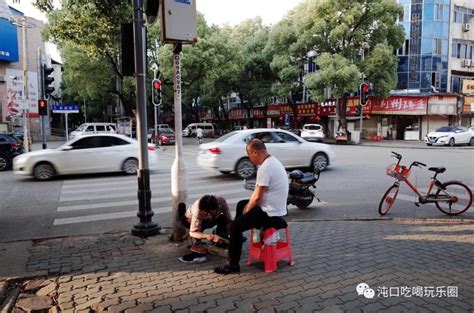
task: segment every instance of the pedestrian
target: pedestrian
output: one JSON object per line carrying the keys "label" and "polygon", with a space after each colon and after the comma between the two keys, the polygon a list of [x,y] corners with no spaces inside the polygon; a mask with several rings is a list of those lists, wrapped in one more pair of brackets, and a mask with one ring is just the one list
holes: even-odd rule
{"label": "pedestrian", "polygon": [[199,145],[200,144],[202,143],[203,133],[203,131],[199,126],[196,130],[196,134]]}
{"label": "pedestrian", "polygon": [[281,217],[287,214],[287,200],[289,187],[287,173],[281,162],[267,152],[265,144],[260,139],[253,139],[247,144],[246,149],[248,155],[252,163],[260,166],[257,173],[255,189],[243,210],[243,215],[236,217],[230,228],[229,262],[214,269],[215,273],[222,274],[236,273],[240,272],[240,267],[239,263],[242,251],[243,237],[242,233],[252,228],[270,227],[277,221],[281,221]]}
{"label": "pedestrian", "polygon": [[[231,221],[232,221],[230,210],[226,201],[223,197],[214,195],[205,195],[194,202],[191,207],[186,210],[184,204],[180,204],[178,211],[179,219],[185,228],[189,229],[189,235],[192,242],[191,249],[191,253],[179,258],[179,260],[185,263],[201,263],[207,261],[206,255],[207,249],[200,245],[202,239],[217,243],[222,242],[222,238],[227,240]],[[215,227],[216,225],[216,234],[205,234],[204,230]]]}

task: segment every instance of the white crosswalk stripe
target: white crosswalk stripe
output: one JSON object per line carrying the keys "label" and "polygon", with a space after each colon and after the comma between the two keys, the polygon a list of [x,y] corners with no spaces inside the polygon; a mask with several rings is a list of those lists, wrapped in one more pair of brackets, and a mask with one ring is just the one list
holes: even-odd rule
{"label": "white crosswalk stripe", "polygon": [[[115,176],[111,177],[98,177],[73,179],[64,181],[61,191],[55,217],[53,222],[54,226],[111,220],[136,217],[138,209],[137,189],[138,189],[136,176]],[[189,156],[196,156],[196,147],[184,148],[186,162],[188,203],[191,203],[206,193],[223,194],[231,207],[241,200],[248,197],[251,193],[243,188],[243,182],[230,176],[223,176],[219,173],[210,172],[196,166],[193,158],[189,159]],[[150,187],[152,194],[151,203],[155,214],[172,212],[171,204],[172,200],[171,187],[171,167],[175,159],[174,149],[165,148],[159,151],[159,163],[151,166]]]}

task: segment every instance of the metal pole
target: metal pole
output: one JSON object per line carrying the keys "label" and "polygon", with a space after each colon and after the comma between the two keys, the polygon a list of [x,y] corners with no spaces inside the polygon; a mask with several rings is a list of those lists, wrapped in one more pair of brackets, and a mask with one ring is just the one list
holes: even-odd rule
{"label": "metal pole", "polygon": [[[186,167],[183,156],[182,122],[181,76],[180,54],[182,49],[182,44],[179,43],[174,45],[173,50],[173,60],[174,82],[174,106],[175,118],[174,116],[176,137],[175,152],[176,157],[171,169],[171,179],[172,205],[174,216],[176,216],[177,208],[179,203],[186,203],[187,197],[187,174]],[[173,230],[177,231],[180,227],[176,218],[173,218]],[[179,235],[177,234],[173,234],[175,241]]]}
{"label": "metal pole", "polygon": [[362,142],[362,138],[363,122],[363,112],[364,106],[360,105],[360,136],[359,141]]}
{"label": "metal pole", "polygon": [[[23,99],[28,100],[28,91],[27,68],[27,64],[26,41],[26,18],[22,16],[21,20],[22,34],[22,50],[23,72],[23,78],[22,76],[23,84]],[[27,119],[28,109],[23,109],[23,126],[24,137],[23,139],[24,149],[27,153],[29,150],[29,136]],[[29,107],[29,101],[28,104]]]}
{"label": "metal pole", "polygon": [[[38,74],[39,80],[38,78],[39,91],[40,99],[45,99],[44,82],[43,72],[42,57],[42,52],[41,48],[38,48],[37,55],[37,68]],[[47,117],[42,115],[41,117],[40,115],[41,121],[42,145],[42,149],[47,149],[46,130],[46,126],[45,122]]]}
{"label": "metal pole", "polygon": [[65,113],[65,127],[66,137],[66,141],[69,141],[68,128],[68,113]]}
{"label": "metal pole", "polygon": [[141,219],[139,223],[134,225],[130,232],[134,235],[147,237],[159,234],[161,228],[158,223],[152,221],[152,217],[154,213],[151,207],[150,172],[148,158],[147,125],[146,91],[145,84],[145,46],[143,22],[143,13],[141,7],[141,0],[133,0],[134,19],[133,22],[134,38],[135,60],[136,91],[137,109],[137,137],[139,144],[139,166],[137,174],[138,184],[138,189],[137,193],[139,202],[139,206],[137,216]]}
{"label": "metal pole", "polygon": [[83,98],[84,104],[84,120],[86,124],[87,122],[87,107],[86,100],[87,99]]}
{"label": "metal pole", "polygon": [[157,128],[157,107],[159,106],[155,105],[154,106],[154,133],[155,143],[156,145],[156,140],[158,135],[157,130],[158,126]]}

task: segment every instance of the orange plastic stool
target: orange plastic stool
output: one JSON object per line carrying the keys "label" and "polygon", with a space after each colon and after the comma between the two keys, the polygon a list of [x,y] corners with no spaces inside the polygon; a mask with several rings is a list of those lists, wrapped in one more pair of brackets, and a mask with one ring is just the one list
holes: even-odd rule
{"label": "orange plastic stool", "polygon": [[251,229],[250,238],[250,245],[249,254],[247,262],[248,266],[252,264],[252,260],[261,260],[264,264],[264,272],[273,272],[277,270],[277,262],[284,259],[288,258],[290,266],[294,265],[293,256],[292,256],[289,232],[287,226],[285,229],[286,241],[278,240],[275,244],[271,244],[265,245],[264,241],[268,238],[274,233],[277,232],[277,228],[268,228],[263,231],[263,239],[259,242],[253,242],[254,229]]}

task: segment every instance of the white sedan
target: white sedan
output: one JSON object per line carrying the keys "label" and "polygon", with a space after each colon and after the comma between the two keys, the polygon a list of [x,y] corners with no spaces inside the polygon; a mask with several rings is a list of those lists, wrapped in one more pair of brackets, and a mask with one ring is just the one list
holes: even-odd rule
{"label": "white sedan", "polygon": [[428,146],[435,145],[446,145],[453,146],[459,144],[465,144],[474,145],[474,134],[470,130],[465,127],[461,126],[445,126],[437,129],[433,132],[428,133],[425,138],[425,141]]}
{"label": "white sedan", "polygon": [[290,132],[279,129],[250,129],[231,132],[210,143],[203,144],[199,146],[200,151],[197,157],[197,162],[199,166],[205,169],[225,173],[235,172],[239,177],[243,179],[255,176],[256,168],[249,159],[246,152],[246,146],[249,141],[254,138],[261,139],[265,144],[269,153],[279,159],[286,168],[310,167],[314,169],[324,170],[335,162],[335,154],[333,150],[329,145],[317,143],[310,143]]}
{"label": "white sedan", "polygon": [[305,124],[302,129],[301,132],[300,136],[304,139],[308,141],[313,141],[322,142],[324,138],[324,133],[323,128],[321,125],[317,124]]}
{"label": "white sedan", "polygon": [[[138,166],[138,153],[139,147],[137,141],[126,136],[114,134],[102,134],[100,135],[88,135],[71,140],[56,149],[48,149],[35,151],[23,154],[17,157],[13,161],[13,169],[16,174],[33,176],[39,180],[46,180],[50,179],[56,175],[113,172],[123,171],[127,174],[136,174]],[[148,143],[148,149],[149,163],[153,164],[157,162],[156,147]]]}

